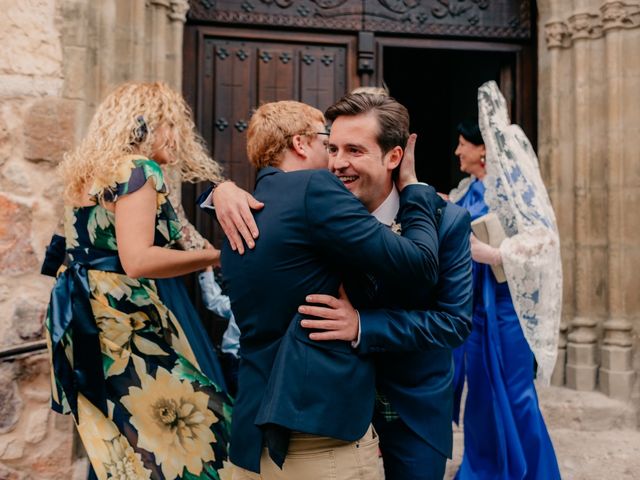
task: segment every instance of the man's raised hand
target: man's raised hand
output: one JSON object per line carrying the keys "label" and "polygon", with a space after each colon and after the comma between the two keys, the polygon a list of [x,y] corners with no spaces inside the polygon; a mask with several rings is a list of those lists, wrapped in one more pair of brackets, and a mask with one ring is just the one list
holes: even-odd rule
{"label": "man's raised hand", "polygon": [[398,177],[396,181],[396,185],[399,191],[408,185],[418,183],[417,176],[415,170],[415,146],[417,135],[415,134],[411,134],[407,142],[404,152],[403,158],[399,168]]}

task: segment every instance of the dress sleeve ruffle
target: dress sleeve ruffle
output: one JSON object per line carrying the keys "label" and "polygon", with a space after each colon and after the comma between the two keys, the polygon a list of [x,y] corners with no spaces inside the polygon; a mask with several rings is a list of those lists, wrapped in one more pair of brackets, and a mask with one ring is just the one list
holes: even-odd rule
{"label": "dress sleeve ruffle", "polygon": [[162,169],[156,162],[150,159],[139,157],[134,158],[128,158],[122,162],[117,175],[115,185],[104,191],[104,200],[111,202],[117,201],[121,196],[135,192],[141,188],[150,180],[156,191],[164,196],[167,196],[167,190]]}

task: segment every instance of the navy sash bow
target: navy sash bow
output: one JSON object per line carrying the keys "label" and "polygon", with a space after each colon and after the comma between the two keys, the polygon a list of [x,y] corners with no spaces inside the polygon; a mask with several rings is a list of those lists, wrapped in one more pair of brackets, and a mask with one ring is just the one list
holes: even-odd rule
{"label": "navy sash bow", "polygon": [[[52,361],[55,376],[66,397],[72,412],[77,420],[77,394],[81,393],[106,415],[107,411],[106,400],[106,389],[99,336],[100,331],[96,324],[90,302],[90,288],[87,274],[88,270],[99,270],[109,272],[124,273],[116,252],[79,248],[68,250],[71,261],[67,269],[59,275],[52,291],[49,308]],[[62,340],[67,331],[71,334],[74,362],[70,362],[65,353]],[[61,411],[61,406],[54,405],[54,410]]]}

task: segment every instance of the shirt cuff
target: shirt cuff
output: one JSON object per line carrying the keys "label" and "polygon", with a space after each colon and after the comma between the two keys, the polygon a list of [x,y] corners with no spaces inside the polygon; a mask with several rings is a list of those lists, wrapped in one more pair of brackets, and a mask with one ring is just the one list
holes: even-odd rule
{"label": "shirt cuff", "polygon": [[359,346],[361,339],[361,323],[360,314],[358,310],[356,308],[356,312],[358,319],[358,332],[356,340],[352,341],[351,344],[352,348],[356,348]]}
{"label": "shirt cuff", "polygon": [[200,208],[215,210],[215,208],[213,204],[213,200],[212,195],[213,197],[213,190],[212,190],[205,200],[200,204]]}

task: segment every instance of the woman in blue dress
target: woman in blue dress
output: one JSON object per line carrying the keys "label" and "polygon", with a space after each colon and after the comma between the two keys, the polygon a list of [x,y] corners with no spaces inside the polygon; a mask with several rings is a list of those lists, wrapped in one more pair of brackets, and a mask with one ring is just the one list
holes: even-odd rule
{"label": "woman in blue dress", "polygon": [[[450,200],[467,209],[474,220],[491,212],[496,215],[507,236],[496,248],[482,242],[472,235],[474,298],[473,329],[469,339],[456,351],[457,413],[465,375],[467,382],[467,395],[464,413],[464,455],[456,480],[477,479],[528,479],[551,480],[561,478],[552,443],[539,408],[534,382],[536,363],[538,381],[548,384],[554,364],[560,315],[562,281],[558,238],[553,211],[539,173],[537,160],[528,141],[519,127],[509,124],[505,102],[495,83],[490,82],[479,89],[479,123],[464,122],[458,126],[459,143],[455,153],[460,158],[461,170],[472,175],[451,192]],[[507,281],[499,284],[491,268],[502,266]]]}

